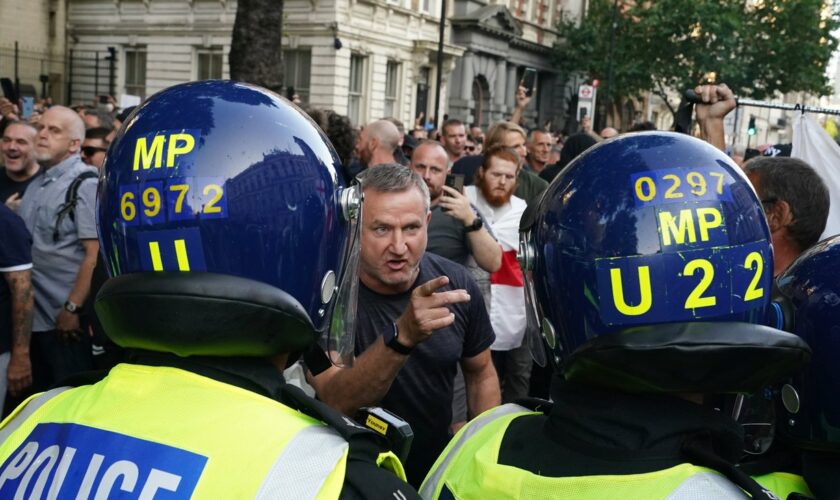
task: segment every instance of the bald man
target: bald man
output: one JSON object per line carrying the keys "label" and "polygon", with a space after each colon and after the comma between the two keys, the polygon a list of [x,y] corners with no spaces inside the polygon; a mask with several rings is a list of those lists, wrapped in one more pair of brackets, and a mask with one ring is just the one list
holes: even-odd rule
{"label": "bald man", "polygon": [[375,121],[367,125],[362,131],[359,137],[356,147],[356,154],[362,168],[367,168],[381,164],[398,163],[395,158],[394,153],[400,143],[402,137],[394,124],[385,119]]}
{"label": "bald man", "polygon": [[607,127],[603,129],[602,129],[600,133],[600,138],[604,139],[608,139],[616,136],[619,135],[619,131],[612,127]]}
{"label": "bald man", "polygon": [[[99,247],[95,221],[96,169],[83,164],[79,154],[86,128],[79,115],[67,107],[55,106],[46,111],[41,118],[35,148],[36,159],[45,172],[29,185],[20,206],[20,214],[32,236],[33,283],[35,292],[35,312],[32,331],[33,388],[41,392],[66,377],[93,368],[89,335],[82,332],[79,315],[81,306],[87,298]],[[79,179],[76,201],[72,206],[72,217],[68,212],[68,192],[75,179]]]}

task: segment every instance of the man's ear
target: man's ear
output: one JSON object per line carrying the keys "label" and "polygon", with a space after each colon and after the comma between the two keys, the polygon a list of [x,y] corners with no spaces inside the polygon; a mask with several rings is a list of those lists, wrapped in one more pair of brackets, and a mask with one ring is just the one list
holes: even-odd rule
{"label": "man's ear", "polygon": [[771,233],[780,230],[789,225],[793,222],[793,215],[789,204],[783,200],[777,200],[766,213],[767,218]]}
{"label": "man's ear", "polygon": [[78,139],[72,139],[70,143],[69,152],[74,154],[79,152],[81,149],[81,145],[82,141]]}

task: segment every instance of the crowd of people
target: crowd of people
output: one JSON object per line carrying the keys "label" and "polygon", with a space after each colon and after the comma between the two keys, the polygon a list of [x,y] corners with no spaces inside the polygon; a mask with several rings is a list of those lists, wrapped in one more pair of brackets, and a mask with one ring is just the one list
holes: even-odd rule
{"label": "crowd of people", "polygon": [[[285,102],[253,115],[240,140],[260,154],[268,189],[287,199],[262,201],[273,222],[248,212],[234,191],[252,166],[218,166],[212,160],[209,138],[234,144],[239,115],[188,123],[191,93],[163,92],[137,110],[133,132],[119,127],[133,110],[116,111],[100,106],[46,107],[22,121],[13,102],[1,101],[2,129],[0,292],[0,376],[6,416],[26,397],[63,386],[103,387],[101,395],[71,391],[79,401],[60,410],[93,428],[101,397],[126,398],[117,384],[141,383],[147,413],[166,403],[167,386],[190,385],[196,394],[169,402],[182,413],[218,411],[212,385],[178,374],[136,367],[172,367],[269,397],[335,429],[349,447],[330,441],[336,452],[318,485],[360,496],[413,497],[403,478],[425,498],[508,497],[602,495],[622,487],[609,481],[543,482],[543,478],[625,475],[654,486],[628,486],[631,499],[694,491],[694,498],[776,498],[778,492],[812,495],[805,483],[772,479],[781,469],[802,473],[791,450],[772,449],[788,459],[782,468],[742,456],[743,430],[726,413],[734,403],[710,398],[718,393],[757,393],[796,374],[811,354],[800,338],[769,327],[770,300],[795,293],[772,282],[817,244],[828,214],[829,191],[809,164],[792,158],[762,156],[737,165],[723,153],[723,119],[736,105],[725,84],[698,87],[698,140],[676,134],[630,134],[608,127],[595,134],[587,120],[568,138],[543,128],[523,128],[522,115],[531,98],[520,86],[513,116],[487,128],[448,117],[435,132],[388,117],[354,128],[348,118],[328,110],[306,109],[310,122]],[[354,416],[379,406],[410,424],[414,441],[401,461],[366,452],[343,415]],[[262,416],[236,447],[253,446],[273,419],[291,418],[240,393],[236,402]],[[268,98],[261,91],[208,83],[207,96],[224,95],[242,108]],[[358,205],[330,206],[329,190],[355,186]],[[307,164],[281,171],[295,154],[283,134],[293,134]],[[809,483],[814,493],[839,492],[817,473]],[[702,273],[699,287],[686,291],[672,282]],[[344,452],[347,473],[334,478],[332,466]],[[626,207],[628,192],[635,210],[653,207],[646,219]],[[189,493],[212,492],[195,477]],[[630,155],[628,147],[656,150],[657,155]],[[226,453],[223,443],[213,443],[206,456]],[[312,276],[319,282],[317,294],[303,291]],[[259,460],[272,464],[271,450],[260,447]],[[193,183],[204,193],[177,197]],[[200,435],[181,441],[202,450]],[[24,432],[13,414],[8,432]],[[24,481],[17,476],[0,468],[0,478]],[[710,328],[708,321],[727,321],[728,328]],[[639,124],[626,132],[651,130],[652,124]],[[335,164],[337,180],[322,172]],[[159,437],[154,429],[131,436]],[[112,371],[91,379],[92,369]],[[0,461],[14,452],[0,447]],[[195,213],[182,216],[182,201]],[[78,414],[81,400],[93,408]],[[155,375],[154,387],[139,380]],[[686,292],[685,307],[674,300]],[[115,429],[124,423],[109,415]]]}

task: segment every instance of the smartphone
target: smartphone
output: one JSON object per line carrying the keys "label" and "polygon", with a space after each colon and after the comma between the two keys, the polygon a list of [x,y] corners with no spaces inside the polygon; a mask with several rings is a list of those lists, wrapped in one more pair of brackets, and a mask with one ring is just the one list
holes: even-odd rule
{"label": "smartphone", "polygon": [[21,114],[21,118],[24,120],[28,120],[32,116],[34,109],[34,103],[35,99],[31,96],[25,96],[21,98],[22,103]]}
{"label": "smartphone", "polygon": [[2,85],[2,89],[4,96],[10,101],[15,104],[17,104],[18,99],[16,94],[14,85],[11,79],[7,78],[0,78],[0,85]]}
{"label": "smartphone", "polygon": [[[464,179],[464,174],[447,174],[445,181],[445,185],[452,188],[456,190],[460,193],[463,193]],[[445,192],[444,191],[444,196],[452,196]]]}
{"label": "smartphone", "polygon": [[532,68],[525,68],[522,79],[522,85],[526,90],[526,96],[530,97],[533,93],[535,86],[537,73],[536,69]]}
{"label": "smartphone", "polygon": [[99,98],[99,103],[102,104],[107,104],[109,103],[109,99],[107,95],[100,95]]}

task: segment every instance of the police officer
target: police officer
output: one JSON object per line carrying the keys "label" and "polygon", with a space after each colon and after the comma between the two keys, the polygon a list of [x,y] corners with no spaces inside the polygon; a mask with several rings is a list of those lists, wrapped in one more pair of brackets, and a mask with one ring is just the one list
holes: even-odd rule
{"label": "police officer", "polygon": [[836,236],[818,243],[802,254],[776,281],[780,296],[776,307],[781,314],[779,324],[808,342],[813,350],[813,357],[807,368],[776,389],[777,410],[776,444],[767,457],[750,464],[752,470],[762,465],[767,469],[772,467],[773,473],[760,475],[757,480],[784,498],[792,491],[819,499],[840,499],[840,482],[837,475],[840,468],[840,372],[836,364],[840,356],[840,247],[840,237]]}
{"label": "police officer", "polygon": [[281,372],[290,353],[304,351],[324,335],[331,342],[346,343],[341,335],[354,312],[350,306],[355,279],[357,191],[342,184],[338,157],[321,132],[286,100],[257,87],[233,82],[211,81],[174,86],[155,95],[133,113],[110,148],[99,190],[98,220],[103,256],[111,278],[101,289],[95,306],[105,330],[118,345],[132,350],[132,363],[118,365],[96,384],[56,388],[26,401],[0,429],[0,497],[103,498],[123,495],[133,498],[408,498],[417,496],[402,480],[402,467],[392,454],[382,452],[379,437],[284,382]]}
{"label": "police officer", "polygon": [[760,204],[743,173],[725,155],[705,142],[680,134],[653,132],[622,136],[592,148],[559,174],[534,211],[523,218],[522,249],[532,321],[540,326],[551,360],[559,365],[550,402],[506,405],[482,414],[455,436],[422,485],[420,495],[426,498],[745,498],[772,498],[772,494],[735,467],[744,442],[740,427],[727,415],[714,409],[707,395],[750,391],[790,374],[809,357],[808,346],[797,337],[756,323],[764,318],[770,302],[772,256],[767,225]]}

